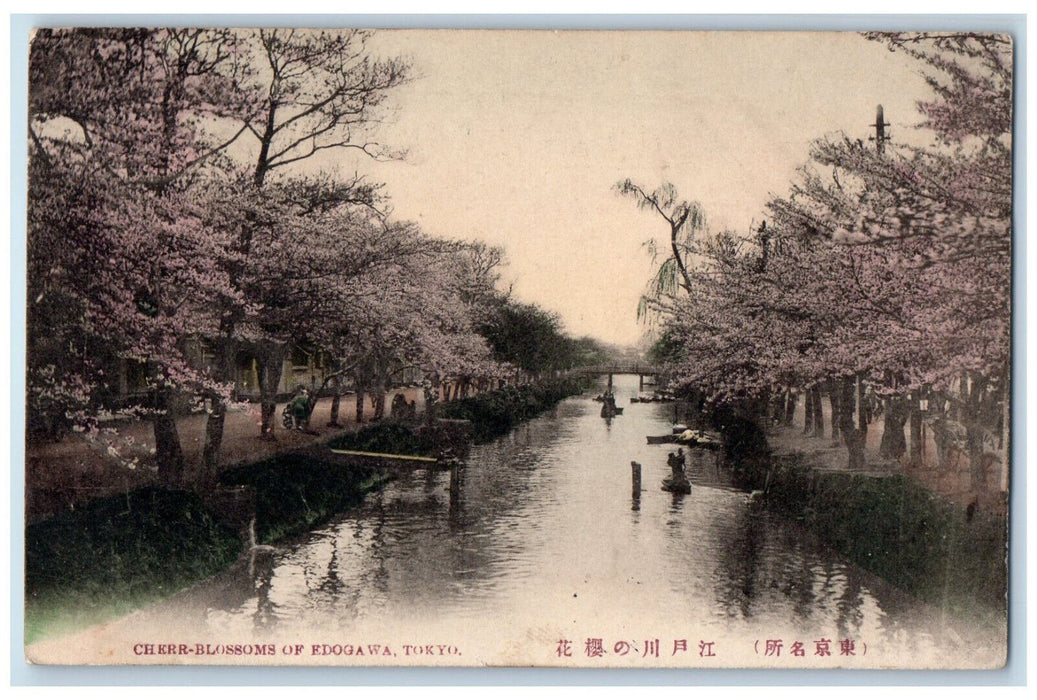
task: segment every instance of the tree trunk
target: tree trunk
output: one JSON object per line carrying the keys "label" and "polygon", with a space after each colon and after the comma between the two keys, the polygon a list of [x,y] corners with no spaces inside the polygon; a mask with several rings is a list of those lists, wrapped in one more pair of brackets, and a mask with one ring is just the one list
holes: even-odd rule
{"label": "tree trunk", "polygon": [[867,428],[870,421],[869,411],[867,405],[867,399],[865,395],[865,386],[859,373],[856,379],[857,408],[858,428],[866,434]]}
{"label": "tree trunk", "polygon": [[384,382],[380,381],[375,385],[372,397],[373,409],[373,421],[380,421],[384,416],[384,411],[386,400],[386,387]]}
{"label": "tree trunk", "polygon": [[792,426],[794,419],[794,415],[797,402],[796,392],[790,388],[787,393],[783,421],[786,426]]}
{"label": "tree trunk", "polygon": [[283,369],[285,346],[278,343],[263,343],[263,348],[259,354],[260,374],[261,421],[261,437],[272,439],[275,433],[276,415],[276,396]]}
{"label": "tree trunk", "polygon": [[922,425],[922,415],[919,406],[921,396],[920,392],[916,391],[911,394],[911,403],[909,412],[910,452],[910,464],[917,467],[922,465],[924,448],[923,444]]}
{"label": "tree trunk", "polygon": [[771,391],[768,389],[763,389],[751,407],[753,416],[759,419],[764,426],[768,423],[769,411],[771,404]]}
{"label": "tree trunk", "polygon": [[355,402],[356,412],[356,420],[357,424],[363,423],[364,417],[364,406],[365,392],[361,386],[357,385],[356,390],[356,397]]}
{"label": "tree trunk", "polygon": [[433,425],[435,421],[436,407],[439,391],[438,383],[431,383],[430,385],[426,385],[424,389],[425,407],[425,420],[428,425]]}
{"label": "tree trunk", "polygon": [[843,436],[844,443],[848,450],[848,470],[863,470],[866,466],[865,450],[866,430],[854,426],[854,417],[853,412],[855,400],[856,380],[852,374],[843,378],[841,390],[840,421],[840,430]]}
{"label": "tree trunk", "polygon": [[842,424],[842,412],[841,407],[842,401],[837,381],[835,380],[828,380],[827,385],[828,393],[832,412],[831,421],[831,437],[835,440],[840,439],[840,432]]}
{"label": "tree trunk", "polygon": [[985,491],[987,487],[987,476],[983,458],[984,454],[981,402],[982,394],[986,383],[976,375],[972,375],[970,383],[962,385],[968,387],[965,404],[964,419],[966,430],[966,451],[968,455],[972,490],[977,491]]}
{"label": "tree trunk", "polygon": [[883,424],[883,432],[880,443],[880,455],[885,459],[898,460],[907,450],[907,446],[904,433],[905,424],[908,418],[909,411],[907,401],[903,396],[891,397],[887,402]]}
{"label": "tree trunk", "polygon": [[820,384],[817,383],[811,388],[813,412],[813,425],[814,435],[818,437],[823,437],[824,433],[824,422],[823,413],[822,394]]}
{"label": "tree trunk", "polygon": [[327,425],[329,427],[341,427],[338,421],[339,419],[341,396],[339,381],[336,377],[333,383],[333,393],[329,421]]}
{"label": "tree trunk", "polygon": [[785,392],[783,391],[772,397],[771,410],[771,421],[775,424],[779,424],[783,421],[785,407],[786,403],[785,398]]}
{"label": "tree trunk", "polygon": [[221,397],[214,397],[209,400],[210,410],[206,423],[206,428],[203,446],[203,473],[200,477],[199,487],[210,488],[215,482],[219,465],[219,452],[223,438],[226,410],[226,405]]}
{"label": "tree trunk", "polygon": [[[941,412],[931,423],[934,441],[936,448],[937,465],[940,470],[944,471],[950,468],[951,457],[955,441],[953,433],[950,426],[950,422],[946,415]],[[930,407],[933,405],[931,400]]]}
{"label": "tree trunk", "polygon": [[962,374],[959,379],[959,396],[961,400],[958,402],[952,402],[952,417],[959,422],[963,423],[966,418],[967,405],[969,392],[968,389],[968,380],[966,375]]}
{"label": "tree trunk", "polygon": [[987,491],[987,476],[983,456],[984,452],[983,448],[982,433],[978,427],[970,425],[966,429],[966,450],[969,461],[971,489],[975,491]]}
{"label": "tree trunk", "polygon": [[[203,472],[200,476],[200,488],[207,488],[213,484],[219,469],[219,453],[223,439],[227,405],[222,396],[217,395],[210,398],[210,411],[206,423],[206,429],[203,443],[202,466]],[[235,379],[234,372],[234,346],[229,337],[231,326],[228,324],[222,328],[224,335],[217,340],[215,349],[217,362],[214,368],[219,381],[233,384]]]}
{"label": "tree trunk", "polygon": [[804,393],[804,422],[803,435],[810,435],[813,431],[813,421],[814,413],[812,388],[807,388]]}
{"label": "tree trunk", "polygon": [[176,422],[173,392],[171,388],[162,386],[154,391],[154,406],[156,414],[153,420],[153,426],[156,449],[156,456],[159,478],[168,485],[179,485],[183,482],[184,460]]}

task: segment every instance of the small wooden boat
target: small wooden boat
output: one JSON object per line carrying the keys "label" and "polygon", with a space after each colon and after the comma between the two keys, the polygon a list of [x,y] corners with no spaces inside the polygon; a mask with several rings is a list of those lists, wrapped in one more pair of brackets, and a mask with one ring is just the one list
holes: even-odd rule
{"label": "small wooden boat", "polygon": [[671,475],[663,480],[662,485],[662,489],[673,493],[690,494],[691,492],[691,483],[686,477],[684,478]]}
{"label": "small wooden boat", "polygon": [[716,449],[721,446],[721,442],[718,436],[698,430],[688,430],[677,435],[678,443],[687,445],[691,447],[698,447],[710,449]]}
{"label": "small wooden boat", "polygon": [[685,430],[682,432],[668,435],[654,436],[646,436],[648,444],[679,444],[694,447],[709,449],[718,449],[722,444],[718,436],[711,435],[702,431],[692,430]]}

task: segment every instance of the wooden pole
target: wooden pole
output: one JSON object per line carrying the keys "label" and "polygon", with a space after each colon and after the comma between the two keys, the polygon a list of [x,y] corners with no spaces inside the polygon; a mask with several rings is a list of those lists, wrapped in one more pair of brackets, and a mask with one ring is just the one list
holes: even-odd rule
{"label": "wooden pole", "polygon": [[461,464],[456,462],[450,466],[449,492],[450,504],[453,508],[457,507],[460,501],[461,489]]}
{"label": "wooden pole", "polygon": [[876,107],[876,123],[872,125],[876,130],[876,135],[868,139],[876,142],[876,151],[880,156],[884,154],[885,147],[885,143],[890,140],[885,131],[885,127],[890,126],[885,120],[883,107],[881,104]]}
{"label": "wooden pole", "polygon": [[635,500],[640,499],[641,485],[641,464],[635,461],[631,461],[632,475],[632,495]]}

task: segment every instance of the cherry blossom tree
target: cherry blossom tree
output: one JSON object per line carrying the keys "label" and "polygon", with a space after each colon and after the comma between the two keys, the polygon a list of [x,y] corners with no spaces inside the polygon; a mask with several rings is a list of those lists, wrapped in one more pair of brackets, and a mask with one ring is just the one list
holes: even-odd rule
{"label": "cherry blossom tree", "polygon": [[[861,466],[870,405],[864,391],[873,392],[886,403],[882,453],[893,459],[904,453],[904,425],[912,417],[912,442],[917,441],[917,398],[931,394],[938,405],[950,404],[955,423],[962,427],[959,445],[969,455],[976,489],[984,488],[983,444],[993,441],[997,422],[1006,430],[1009,354],[1011,219],[1011,42],[1004,37],[989,35],[869,35],[919,59],[936,98],[920,104],[924,126],[936,135],[928,148],[883,143],[878,149],[846,136],[820,139],[788,195],[774,198],[768,206],[768,224],[754,236],[703,235],[678,253],[684,295],[654,284],[656,307],[665,313],[668,353],[678,384],[705,388],[715,401],[757,400],[780,387],[831,385],[833,415],[848,449],[851,466]],[[816,416],[819,393],[810,391],[811,410]],[[637,189],[644,207],[656,200]]]}
{"label": "cherry blossom tree", "polygon": [[[30,51],[30,267],[42,276],[30,275],[32,336],[43,343],[30,345],[30,395],[54,392],[54,387],[34,385],[34,378],[54,377],[55,359],[66,353],[51,342],[56,338],[83,338],[82,349],[92,344],[109,357],[144,361],[149,370],[149,414],[154,422],[159,473],[173,482],[180,479],[184,461],[174,422],[178,392],[210,383],[185,359],[187,329],[203,330],[209,320],[201,298],[226,282],[209,262],[219,258],[219,236],[211,237],[188,211],[194,178],[213,162],[228,141],[212,142],[197,131],[196,121],[232,107],[224,70],[234,71],[233,43],[225,32],[200,30],[80,29],[39,31]],[[81,371],[71,385],[104,387],[102,362],[82,351],[76,364]],[[77,420],[83,428],[96,397],[80,402]],[[59,322],[52,311],[56,303],[69,305]],[[222,95],[221,99],[199,100],[201,94]]]}
{"label": "cherry blossom tree", "polygon": [[[400,59],[374,60],[365,47],[372,33],[364,31],[318,31],[287,29],[259,29],[240,37],[254,68],[243,84],[252,98],[251,108],[240,112],[239,125],[257,141],[251,180],[256,190],[265,192],[272,173],[289,170],[297,164],[325,152],[356,150],[378,158],[390,155],[387,149],[368,138],[367,127],[380,116],[379,109],[393,89],[406,80],[409,66]],[[299,198],[289,202],[279,195],[273,198],[289,207],[286,216],[310,213],[343,203],[375,203],[374,190],[358,178],[348,182],[317,181],[309,187],[289,187]],[[287,347],[282,339],[260,338],[253,344],[263,370],[260,384],[262,411],[261,436],[272,436],[274,429],[274,400]],[[222,378],[229,379],[238,331],[234,316],[226,319],[217,342]],[[221,441],[225,407],[217,400],[206,432],[207,462],[215,460]],[[241,255],[251,256],[253,234],[247,218],[235,246]],[[235,270],[231,271],[233,285],[241,282]]]}

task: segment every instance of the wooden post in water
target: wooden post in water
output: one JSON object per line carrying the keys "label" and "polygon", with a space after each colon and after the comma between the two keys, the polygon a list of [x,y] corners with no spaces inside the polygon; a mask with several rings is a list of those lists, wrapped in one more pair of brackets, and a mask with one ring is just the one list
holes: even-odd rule
{"label": "wooden post in water", "polygon": [[632,495],[635,499],[639,499],[641,490],[641,464],[635,461],[631,461],[632,475]]}
{"label": "wooden post in water", "polygon": [[450,467],[449,496],[451,509],[456,510],[460,501],[462,476],[461,471],[462,467],[460,462],[454,462]]}
{"label": "wooden post in water", "polygon": [[644,376],[643,374],[639,374],[639,393],[642,393],[644,390]]}

